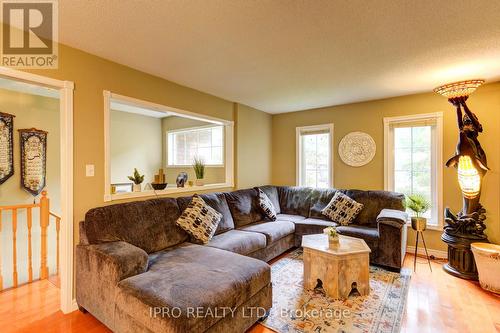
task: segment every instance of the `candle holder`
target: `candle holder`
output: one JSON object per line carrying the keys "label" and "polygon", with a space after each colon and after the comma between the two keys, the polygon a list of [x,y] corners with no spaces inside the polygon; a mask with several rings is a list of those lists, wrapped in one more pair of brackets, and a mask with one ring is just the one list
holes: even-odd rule
{"label": "candle holder", "polygon": [[166,178],[164,172],[164,171],[161,167],[159,170],[159,173],[154,176],[154,182],[150,185],[152,186],[154,190],[164,190],[167,186],[168,185],[165,180]]}

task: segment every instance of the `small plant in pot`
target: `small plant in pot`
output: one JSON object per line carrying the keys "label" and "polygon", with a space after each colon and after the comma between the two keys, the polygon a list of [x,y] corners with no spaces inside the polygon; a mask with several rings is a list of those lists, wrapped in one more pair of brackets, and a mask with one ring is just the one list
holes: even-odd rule
{"label": "small plant in pot", "polygon": [[136,168],[134,168],[134,172],[133,176],[128,176],[128,179],[132,181],[134,183],[133,186],[133,192],[141,192],[141,185],[144,180],[144,175],[140,175],[140,174]]}
{"label": "small plant in pot", "polygon": [[411,210],[413,212],[413,216],[411,218],[412,228],[417,231],[425,231],[427,224],[427,219],[422,215],[430,209],[431,205],[427,198],[422,195],[418,194],[414,194],[406,197],[405,204],[406,208]]}
{"label": "small plant in pot", "polygon": [[195,185],[198,186],[202,186],[204,185],[203,178],[204,180],[205,168],[205,164],[203,160],[197,157],[195,157],[193,163],[193,167],[196,177]]}
{"label": "small plant in pot", "polygon": [[336,227],[328,227],[324,229],[323,228],[323,233],[327,234],[328,235],[329,245],[334,246],[338,244],[339,242],[339,237],[337,232]]}

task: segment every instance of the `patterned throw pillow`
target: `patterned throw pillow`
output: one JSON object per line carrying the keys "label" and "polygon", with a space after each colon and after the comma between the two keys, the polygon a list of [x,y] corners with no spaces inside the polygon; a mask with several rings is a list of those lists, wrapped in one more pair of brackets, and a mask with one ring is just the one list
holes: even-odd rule
{"label": "patterned throw pillow", "polygon": [[266,217],[273,221],[277,220],[277,214],[275,208],[273,204],[267,195],[259,188],[257,188],[257,189],[259,193],[259,197],[258,202],[259,200],[259,205],[261,208]]}
{"label": "patterned throw pillow", "polygon": [[347,196],[339,192],[336,192],[332,199],[326,207],[321,211],[323,215],[327,216],[333,221],[345,226],[352,222],[355,218],[361,211],[364,205],[359,203]]}
{"label": "patterned throw pillow", "polygon": [[188,233],[196,240],[203,244],[207,244],[213,236],[222,217],[222,215],[211,207],[207,205],[201,197],[195,194],[187,207],[179,218],[177,219],[176,224]]}

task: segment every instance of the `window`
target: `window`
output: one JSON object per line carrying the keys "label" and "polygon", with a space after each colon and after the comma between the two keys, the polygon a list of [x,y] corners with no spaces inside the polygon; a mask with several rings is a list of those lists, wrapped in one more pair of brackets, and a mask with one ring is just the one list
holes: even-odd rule
{"label": "window", "polygon": [[430,226],[441,226],[442,207],[441,198],[442,191],[441,186],[442,180],[442,113],[403,117],[384,118],[386,146],[385,153],[386,177],[385,176],[386,189],[402,193],[406,195],[419,194],[427,198],[431,204],[431,209],[424,214]]}
{"label": "window", "polygon": [[167,132],[168,161],[167,162],[168,166],[184,166],[191,165],[195,157],[202,159],[208,165],[213,165],[221,166],[224,164],[223,155],[224,157],[223,136],[223,126],[212,126],[208,127],[200,127]]}
{"label": "window", "polygon": [[322,188],[332,187],[333,182],[332,161],[332,148],[333,124],[325,125],[300,127],[296,128],[297,142],[297,185],[304,186]]}

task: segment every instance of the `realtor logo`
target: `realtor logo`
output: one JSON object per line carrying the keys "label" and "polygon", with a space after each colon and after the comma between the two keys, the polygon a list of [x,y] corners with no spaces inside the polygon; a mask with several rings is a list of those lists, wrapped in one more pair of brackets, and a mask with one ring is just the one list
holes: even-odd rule
{"label": "realtor logo", "polygon": [[54,69],[58,67],[58,4],[57,0],[33,0],[29,1],[11,0],[0,0],[1,15],[2,21],[1,66],[20,68],[37,68]]}

